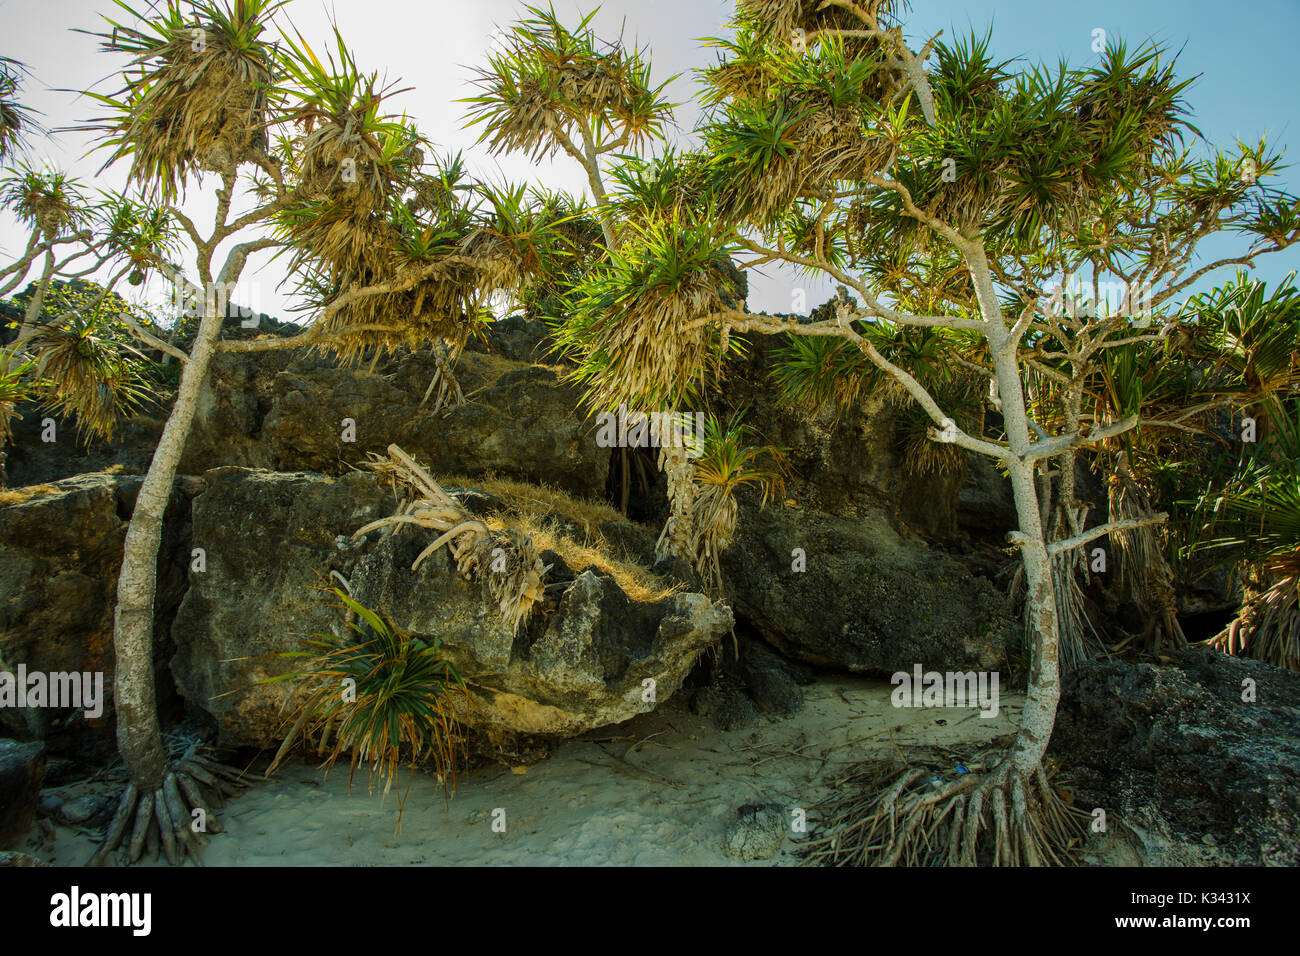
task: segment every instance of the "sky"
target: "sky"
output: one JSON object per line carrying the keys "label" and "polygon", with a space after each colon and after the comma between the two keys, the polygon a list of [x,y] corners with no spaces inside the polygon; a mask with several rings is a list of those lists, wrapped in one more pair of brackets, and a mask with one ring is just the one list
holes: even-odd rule
{"label": "sky", "polygon": [[[1093,48],[1097,30],[1135,45],[1152,39],[1177,52],[1180,76],[1201,75],[1187,94],[1194,121],[1209,142],[1222,146],[1268,134],[1270,141],[1300,150],[1300,76],[1294,56],[1295,37],[1300,36],[1300,0],[1255,0],[1237,6],[1203,0],[914,0],[905,31],[918,45],[942,29],[945,39],[993,29],[992,51],[997,58],[1085,66],[1098,60]],[[394,110],[407,112],[440,151],[464,151],[472,173],[492,181],[533,182],[577,193],[588,191],[584,174],[566,155],[538,165],[519,155],[492,156],[475,142],[479,131],[464,129],[466,105],[455,101],[472,94],[471,78],[503,28],[524,13],[521,0],[295,0],[284,11],[292,25],[318,50],[329,38],[330,21],[337,23],[364,70],[376,70],[409,90],[390,102]],[[103,170],[87,134],[60,130],[92,117],[96,104],[74,91],[115,92],[117,60],[97,51],[97,39],[74,31],[103,29],[102,15],[133,19],[110,0],[0,0],[0,54],[23,61],[31,70],[23,98],[51,133],[29,141],[26,159],[67,168],[91,187],[122,187],[125,169]],[[669,138],[677,145],[690,146],[699,112],[691,102],[699,87],[692,73],[715,59],[702,38],[723,35],[734,5],[728,0],[605,0],[593,22],[598,35],[649,48],[657,81],[681,73],[668,88],[669,98],[680,104]],[[750,277],[750,308],[760,312],[805,311],[830,297],[832,285],[776,268]],[[294,298],[278,261],[263,253],[251,262],[234,300],[257,311],[288,318]],[[1272,283],[1300,266],[1300,249],[1262,257],[1256,274]],[[0,212],[0,261],[12,261],[28,239],[13,219]],[[554,0],[555,11],[572,22],[595,5],[594,0]],[[186,202],[186,213],[210,220],[212,201],[210,191]],[[1300,174],[1288,169],[1271,183],[1300,193]],[[1206,247],[1213,258],[1238,248],[1230,243]],[[128,0],[135,9],[145,11],[153,0]],[[1209,284],[1231,277],[1231,269],[1213,275]],[[154,296],[156,289],[144,288],[137,295]]]}

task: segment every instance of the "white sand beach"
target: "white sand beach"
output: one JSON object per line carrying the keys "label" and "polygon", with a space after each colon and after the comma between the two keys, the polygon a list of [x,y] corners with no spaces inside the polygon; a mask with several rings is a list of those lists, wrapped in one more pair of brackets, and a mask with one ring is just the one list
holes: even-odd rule
{"label": "white sand beach", "polygon": [[[416,773],[397,834],[397,782],[388,797],[370,793],[360,771],[349,794],[345,765],[326,775],[312,763],[291,764],[232,800],[219,814],[227,832],[214,836],[202,859],[206,866],[531,865],[788,865],[795,862],[793,839],[788,837],[773,859],[742,863],[723,852],[724,838],[742,804],[776,803],[788,808],[810,808],[828,793],[828,780],[858,760],[918,746],[962,747],[1014,732],[1022,698],[1004,692],[998,716],[984,719],[973,709],[892,707],[888,682],[846,676],[824,677],[804,688],[807,703],[797,715],[783,719],[760,718],[755,726],[725,733],[689,710],[681,694],[654,712],[560,745],[553,757],[525,768],[490,767],[463,773],[449,801],[434,776]],[[95,848],[89,833],[58,826],[52,839],[27,851],[58,865],[82,865]],[[494,810],[504,810],[505,833],[493,832]]]}

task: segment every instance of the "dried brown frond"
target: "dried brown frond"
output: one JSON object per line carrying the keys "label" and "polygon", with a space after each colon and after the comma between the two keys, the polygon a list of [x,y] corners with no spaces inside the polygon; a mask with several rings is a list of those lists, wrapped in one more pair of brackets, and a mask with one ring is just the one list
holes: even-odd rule
{"label": "dried brown frond", "polygon": [[514,529],[492,529],[483,521],[471,515],[458,498],[448,493],[412,458],[395,444],[388,447],[389,457],[373,456],[369,466],[378,474],[389,479],[406,496],[395,515],[366,524],[354,533],[353,538],[381,528],[408,524],[439,531],[438,537],[418,555],[412,566],[413,571],[442,546],[447,545],[457,565],[458,572],[467,580],[483,582],[502,619],[511,630],[518,630],[544,596],[543,580],[546,570],[530,537]]}

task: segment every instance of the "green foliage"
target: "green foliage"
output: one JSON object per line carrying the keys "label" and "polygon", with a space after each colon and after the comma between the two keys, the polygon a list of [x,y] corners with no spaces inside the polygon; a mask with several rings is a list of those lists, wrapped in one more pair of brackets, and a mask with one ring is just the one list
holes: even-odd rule
{"label": "green foliage", "polygon": [[788,471],[785,455],[790,450],[770,445],[750,445],[750,430],[743,423],[746,410],[741,409],[724,422],[713,414],[706,415],[699,457],[694,459],[695,479],[700,485],[717,487],[730,497],[738,487],[753,486],[762,493],[762,505],[784,494],[784,478]]}
{"label": "green foliage", "polygon": [[164,208],[132,197],[124,193],[106,193],[100,206],[101,216],[101,253],[132,268],[128,280],[133,286],[142,284],[150,272],[165,268],[179,252],[180,244],[179,230],[173,216]]}
{"label": "green foliage", "polygon": [[188,177],[204,169],[218,171],[246,156],[250,150],[266,149],[266,125],[279,74],[274,47],[267,37],[270,20],[286,0],[168,0],[166,8],[149,17],[120,0],[115,2],[130,17],[121,22],[105,17],[112,30],[89,34],[100,39],[103,51],[128,55],[132,59],[122,74],[123,86],[114,94],[87,93],[106,111],[84,128],[97,134],[109,154],[105,166],[125,157],[130,159],[129,179],[169,200],[177,197]]}
{"label": "green foliage", "polygon": [[24,142],[26,134],[38,129],[32,111],[19,103],[17,98],[26,69],[22,63],[10,57],[0,55],[0,161],[4,160]]}
{"label": "green foliage", "polygon": [[[455,697],[462,694],[461,709],[471,706],[466,686],[454,667],[441,656],[439,643],[405,634],[386,619],[357,602],[338,587],[330,590],[348,613],[348,638],[318,633],[304,643],[305,650],[280,654],[285,659],[305,659],[307,667],[262,682],[294,681],[303,700],[270,769],[279,765],[302,735],[315,742],[318,753],[327,753],[327,769],[346,753],[351,761],[349,785],[359,763],[368,767],[371,790],[380,779],[388,792],[404,753],[409,757],[411,773],[422,760],[431,765],[449,792],[454,785],[456,767],[466,754]],[[399,824],[405,797],[399,798]]]}
{"label": "green foliage", "polygon": [[578,360],[573,379],[586,386],[587,405],[597,409],[612,409],[621,404],[644,411],[663,406],[676,407],[711,377],[719,374],[725,347],[716,331],[700,320],[734,306],[739,294],[728,271],[731,245],[705,215],[686,218],[675,208],[670,216],[626,223],[619,248],[575,285],[571,298],[572,318],[557,334],[557,346]]}
{"label": "green foliage", "polygon": [[25,162],[18,162],[7,175],[0,179],[0,207],[8,210],[27,225],[39,228],[48,239],[84,226],[90,217],[90,207],[78,180],[57,169],[38,169]]}
{"label": "green foliage", "polygon": [[[125,343],[112,325],[111,317],[101,309],[86,308],[68,312],[62,320],[38,325],[26,346],[33,357],[30,371],[33,395],[43,400],[44,407],[65,415],[74,415],[83,438],[110,439],[126,417],[151,396],[151,390],[143,376],[145,362],[141,354]],[[74,301],[85,298],[99,298],[99,294],[83,290],[64,295]]]}
{"label": "green foliage", "polygon": [[1182,311],[1195,319],[1194,338],[1198,354],[1213,360],[1215,373],[1210,380],[1217,391],[1238,393],[1243,401],[1255,402],[1281,398],[1300,391],[1300,291],[1294,286],[1295,272],[1288,275],[1270,295],[1264,282],[1250,279],[1247,273],[1239,270],[1234,279],[1225,285],[1189,299]]}
{"label": "green foliage", "polygon": [[1268,436],[1256,444],[1243,459],[1237,473],[1220,487],[1211,489],[1201,498],[1201,511],[1207,536],[1202,546],[1222,554],[1225,550],[1234,558],[1263,563],[1300,560],[1300,398],[1292,398],[1288,403],[1277,407]]}
{"label": "green foliage", "polygon": [[661,97],[668,82],[652,87],[648,62],[639,50],[625,48],[621,42],[601,43],[589,26],[596,12],[588,13],[573,30],[561,24],[552,8],[528,7],[529,16],[516,22],[505,35],[504,49],[489,54],[487,66],[479,70],[476,82],[483,92],[462,102],[470,104],[470,124],[484,127],[479,142],[487,142],[491,152],[523,151],[540,160],[563,149],[580,160],[579,143],[581,136],[598,143],[608,141],[633,148],[660,136],[673,106]]}
{"label": "green foliage", "polygon": [[30,379],[30,375],[35,365],[30,360],[16,364],[6,363],[0,366],[0,446],[12,437],[12,421],[17,415],[16,406],[31,399],[34,394],[34,386]]}

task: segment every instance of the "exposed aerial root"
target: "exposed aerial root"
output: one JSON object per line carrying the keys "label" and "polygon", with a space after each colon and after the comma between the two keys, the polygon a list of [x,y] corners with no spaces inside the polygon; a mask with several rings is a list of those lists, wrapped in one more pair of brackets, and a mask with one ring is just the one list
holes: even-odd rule
{"label": "exposed aerial root", "polygon": [[435,366],[435,370],[428,387],[421,401],[422,407],[433,397],[432,411],[436,413],[442,411],[449,411],[465,405],[465,397],[453,371],[459,349],[449,348],[444,342],[435,342],[431,347]]}
{"label": "exposed aerial root", "polygon": [[[182,865],[187,857],[200,865],[199,855],[208,842],[206,833],[222,833],[224,829],[212,809],[224,806],[226,797],[235,795],[250,783],[241,772],[204,756],[196,742],[170,765],[162,784],[157,789],[141,791],[134,782],[128,786],[97,850],[88,861],[89,866],[103,866],[117,850],[117,865],[131,865],[147,853],[156,858],[160,851],[171,865]],[[204,811],[199,817],[194,810]],[[202,827],[195,826],[201,818]]]}
{"label": "exposed aerial root", "polygon": [[1069,865],[1083,837],[1090,817],[1061,798],[1041,767],[1026,779],[1013,771],[1005,759],[986,774],[962,773],[954,779],[936,782],[933,770],[878,762],[865,765],[847,780],[854,792],[827,805],[823,830],[804,847],[805,864],[844,866],[1011,866]]}

